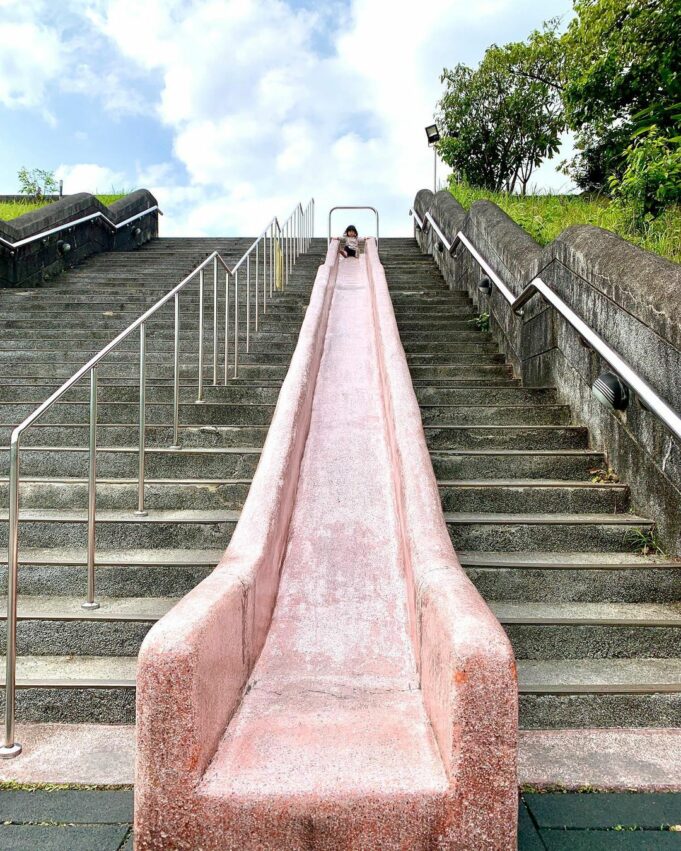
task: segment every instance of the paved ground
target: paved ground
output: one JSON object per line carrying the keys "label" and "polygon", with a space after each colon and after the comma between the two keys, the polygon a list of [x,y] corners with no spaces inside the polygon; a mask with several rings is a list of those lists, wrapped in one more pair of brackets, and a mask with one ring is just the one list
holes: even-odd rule
{"label": "paved ground", "polygon": [[[681,794],[595,793],[525,793],[520,804],[519,835],[519,851],[652,851],[681,848]],[[101,791],[79,790],[31,791],[1,790],[0,795],[0,850],[5,851],[132,851],[132,790]]]}

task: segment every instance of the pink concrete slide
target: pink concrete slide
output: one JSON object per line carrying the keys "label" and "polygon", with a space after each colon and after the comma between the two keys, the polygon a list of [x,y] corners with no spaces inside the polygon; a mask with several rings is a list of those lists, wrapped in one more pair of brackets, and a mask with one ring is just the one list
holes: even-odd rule
{"label": "pink concrete slide", "polygon": [[419,413],[375,241],[369,240],[360,259],[341,259],[334,240],[317,275],[307,313],[250,492],[233,538],[219,566],[150,631],[141,650],[137,690],[138,744],[135,805],[135,848],[204,851],[314,849],[515,849],[517,788],[516,781],[517,695],[514,658],[505,634],[459,565],[447,533]]}

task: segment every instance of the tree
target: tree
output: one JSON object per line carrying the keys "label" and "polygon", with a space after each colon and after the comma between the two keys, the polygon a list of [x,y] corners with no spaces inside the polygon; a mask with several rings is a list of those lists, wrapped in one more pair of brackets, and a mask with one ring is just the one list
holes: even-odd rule
{"label": "tree", "polygon": [[566,68],[562,97],[568,124],[576,133],[576,144],[580,152],[566,169],[581,188],[598,189],[607,187],[609,176],[621,177],[626,167],[623,153],[630,147],[632,133],[636,128],[636,114],[649,109],[651,120],[662,136],[675,136],[678,132],[678,115],[671,107],[681,102],[681,4],[676,0],[574,0],[575,15],[562,39]]}
{"label": "tree", "polygon": [[21,194],[25,194],[32,198],[39,198],[43,196],[55,193],[58,189],[58,185],[53,172],[37,168],[30,170],[23,166],[18,173],[18,177]]}
{"label": "tree", "polygon": [[438,120],[445,133],[437,148],[442,159],[471,183],[496,191],[504,189],[512,192],[518,187],[524,195],[534,168],[557,152],[564,123],[559,90],[562,77],[562,57],[556,32],[557,22],[551,20],[541,32],[533,33],[527,43],[514,43],[503,46],[490,46],[477,70],[460,63],[452,70],[444,69],[441,80],[447,86],[439,105]]}

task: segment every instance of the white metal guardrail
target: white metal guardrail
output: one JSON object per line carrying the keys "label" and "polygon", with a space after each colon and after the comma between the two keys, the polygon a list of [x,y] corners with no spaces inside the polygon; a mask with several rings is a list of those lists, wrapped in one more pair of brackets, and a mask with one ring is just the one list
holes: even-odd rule
{"label": "white metal guardrail", "polygon": [[[218,339],[219,275],[224,271],[224,384],[239,374],[239,338],[244,337],[246,353],[250,350],[251,304],[253,300],[254,331],[259,327],[259,305],[264,315],[277,289],[285,290],[298,255],[307,249],[314,234],[314,198],[304,208],[299,203],[281,226],[276,217],[271,220],[231,270],[223,257],[215,250],[176,286],[131,324],[83,366],[18,426],[13,430],[10,441],[7,618],[4,743],[0,748],[0,758],[12,758],[21,753],[21,746],[15,739],[16,649],[20,514],[20,450],[22,434],[84,377],[90,377],[87,554],[87,596],[82,608],[97,609],[95,581],[97,384],[97,369],[103,360],[134,332],[139,330],[139,418],[137,515],[145,516],[146,342],[146,323],[165,305],[174,299],[173,396],[173,440],[170,448],[180,448],[179,422],[180,370],[180,295],[198,277],[198,352],[197,403],[203,403],[205,269],[212,269],[213,299],[213,325],[212,384],[218,386],[219,343]],[[240,275],[245,287],[244,333],[240,335],[239,298]],[[230,327],[233,327],[233,372],[230,377]],[[229,301],[233,302],[233,319]]]}

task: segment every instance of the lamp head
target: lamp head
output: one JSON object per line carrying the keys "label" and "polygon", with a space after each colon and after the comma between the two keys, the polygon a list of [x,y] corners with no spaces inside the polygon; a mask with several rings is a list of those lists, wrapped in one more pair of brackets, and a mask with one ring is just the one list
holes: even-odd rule
{"label": "lamp head", "polygon": [[426,127],[425,130],[427,136],[428,144],[430,145],[434,144],[439,141],[441,137],[438,128],[436,124],[433,124]]}

